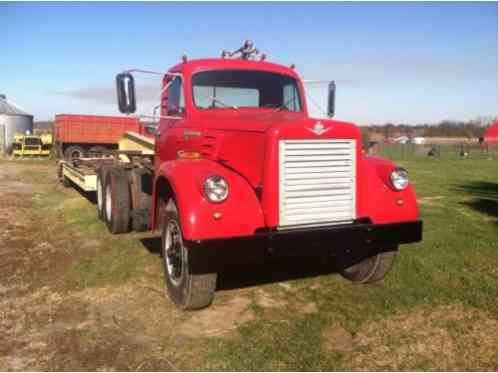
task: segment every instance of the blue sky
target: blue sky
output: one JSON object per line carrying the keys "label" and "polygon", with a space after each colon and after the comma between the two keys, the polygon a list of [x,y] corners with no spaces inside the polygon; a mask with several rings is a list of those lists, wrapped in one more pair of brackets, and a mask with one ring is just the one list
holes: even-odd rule
{"label": "blue sky", "polygon": [[[338,88],[336,117],[361,124],[380,123],[389,121],[406,123],[435,122],[445,119],[472,119],[480,115],[498,116],[498,3],[215,3],[106,3],[0,3],[0,23],[3,35],[2,51],[0,57],[0,91],[35,115],[35,120],[51,119],[55,113],[118,114],[115,106],[114,77],[117,72],[130,67],[164,70],[178,62],[184,52],[191,58],[219,56],[221,49],[237,49],[247,37],[274,62],[285,64],[295,63],[301,76],[308,79],[336,79]],[[159,80],[150,78],[137,81],[141,85],[140,98],[143,105],[150,106],[154,91],[159,88]],[[314,99],[322,102],[324,89],[315,87],[309,90]]]}

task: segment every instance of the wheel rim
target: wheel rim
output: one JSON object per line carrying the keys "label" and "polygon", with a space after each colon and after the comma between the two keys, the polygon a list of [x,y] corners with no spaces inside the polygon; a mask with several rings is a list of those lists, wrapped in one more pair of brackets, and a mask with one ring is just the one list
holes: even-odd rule
{"label": "wheel rim", "polygon": [[99,212],[103,211],[102,210],[103,201],[102,198],[102,185],[101,180],[99,177],[97,184],[97,203]]}
{"label": "wheel rim", "polygon": [[105,199],[106,219],[109,221],[111,221],[112,208],[112,200],[110,184],[108,184],[106,188]]}
{"label": "wheel rim", "polygon": [[173,220],[168,222],[166,231],[165,244],[165,258],[164,258],[169,278],[174,285],[177,286],[181,283],[184,273],[184,247],[180,228],[177,222]]}

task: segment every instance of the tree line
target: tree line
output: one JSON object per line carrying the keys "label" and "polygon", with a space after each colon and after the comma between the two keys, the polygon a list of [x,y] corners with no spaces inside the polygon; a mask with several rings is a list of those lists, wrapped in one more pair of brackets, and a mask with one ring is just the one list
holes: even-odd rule
{"label": "tree line", "polygon": [[393,137],[402,136],[414,137],[418,136],[425,137],[454,137],[477,138],[483,137],[486,129],[493,120],[487,120],[478,119],[466,121],[444,120],[436,124],[421,124],[413,125],[388,123],[380,125],[378,124],[365,126],[362,128],[364,133],[382,135],[385,139]]}

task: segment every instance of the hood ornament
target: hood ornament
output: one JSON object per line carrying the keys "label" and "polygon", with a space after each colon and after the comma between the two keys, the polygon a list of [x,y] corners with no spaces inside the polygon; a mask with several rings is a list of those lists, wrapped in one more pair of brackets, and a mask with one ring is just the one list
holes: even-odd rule
{"label": "hood ornament", "polygon": [[313,128],[312,128],[305,127],[306,129],[315,134],[319,136],[327,132],[333,128],[331,127],[325,128],[325,126],[320,122],[322,121],[317,121],[319,122],[316,122]]}

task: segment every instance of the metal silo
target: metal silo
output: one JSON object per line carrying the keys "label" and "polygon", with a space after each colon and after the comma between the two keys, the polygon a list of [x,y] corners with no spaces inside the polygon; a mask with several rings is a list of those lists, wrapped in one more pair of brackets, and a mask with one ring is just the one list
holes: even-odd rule
{"label": "metal silo", "polygon": [[26,134],[26,130],[33,134],[33,116],[27,113],[23,110],[13,103],[8,101],[5,95],[0,94],[0,153],[10,154],[15,134]]}

